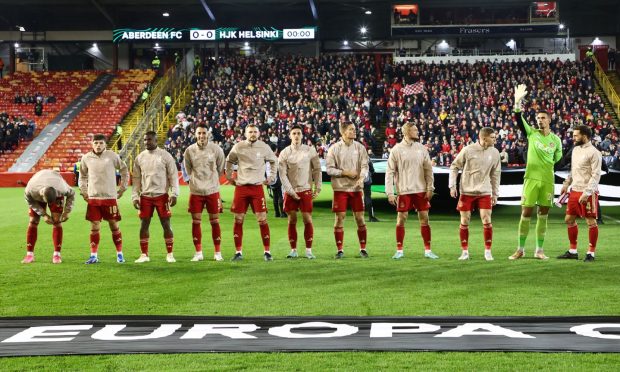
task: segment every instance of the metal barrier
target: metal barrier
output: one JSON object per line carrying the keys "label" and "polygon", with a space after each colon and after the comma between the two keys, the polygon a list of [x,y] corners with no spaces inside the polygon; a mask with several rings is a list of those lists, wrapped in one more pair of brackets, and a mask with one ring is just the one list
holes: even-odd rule
{"label": "metal barrier", "polygon": [[613,85],[609,79],[606,73],[596,58],[592,57],[595,63],[595,75],[601,87],[608,99],[611,104],[614,111],[619,119],[620,117],[620,98]]}

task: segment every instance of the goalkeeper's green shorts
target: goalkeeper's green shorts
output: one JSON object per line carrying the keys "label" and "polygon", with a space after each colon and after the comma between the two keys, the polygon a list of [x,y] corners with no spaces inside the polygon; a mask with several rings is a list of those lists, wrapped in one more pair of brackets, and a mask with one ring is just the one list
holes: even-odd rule
{"label": "goalkeeper's green shorts", "polygon": [[554,196],[554,184],[544,182],[537,180],[525,179],[522,192],[521,205],[527,207],[533,207],[536,205],[543,207],[551,207]]}

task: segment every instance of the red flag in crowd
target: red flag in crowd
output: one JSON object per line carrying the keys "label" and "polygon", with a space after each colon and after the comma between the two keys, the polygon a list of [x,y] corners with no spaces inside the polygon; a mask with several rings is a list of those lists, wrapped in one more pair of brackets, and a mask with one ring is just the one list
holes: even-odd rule
{"label": "red flag in crowd", "polygon": [[414,84],[409,84],[405,86],[402,90],[403,94],[406,95],[419,94],[423,92],[425,88],[424,85],[424,81],[421,80]]}

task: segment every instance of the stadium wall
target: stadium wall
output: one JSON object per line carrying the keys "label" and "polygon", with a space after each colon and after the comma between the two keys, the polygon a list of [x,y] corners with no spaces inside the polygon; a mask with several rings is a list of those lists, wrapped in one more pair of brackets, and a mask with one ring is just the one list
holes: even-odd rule
{"label": "stadium wall", "polygon": [[529,59],[555,60],[558,59],[564,61],[568,60],[575,61],[577,57],[572,52],[567,54],[541,54],[519,55],[506,55],[484,56],[448,56],[426,57],[394,57],[395,62],[400,62],[404,63],[409,62],[417,63],[418,62],[433,63],[437,64],[442,63],[452,63],[461,62],[474,63],[480,61],[485,61],[490,60],[494,62],[497,61],[515,61]]}

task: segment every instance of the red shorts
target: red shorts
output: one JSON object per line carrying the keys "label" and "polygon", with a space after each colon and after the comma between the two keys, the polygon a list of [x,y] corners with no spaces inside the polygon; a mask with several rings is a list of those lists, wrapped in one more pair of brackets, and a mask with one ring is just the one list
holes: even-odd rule
{"label": "red shorts", "polygon": [[223,210],[219,192],[208,195],[196,195],[190,194],[188,212],[193,213],[201,213],[206,207],[208,214],[217,214],[222,212]]}
{"label": "red shorts", "polygon": [[121,220],[120,212],[118,208],[116,199],[95,199],[90,201],[89,199],[86,212],[86,220],[93,222],[102,220],[108,221],[112,220],[119,221]]}
{"label": "red shorts", "polygon": [[582,218],[586,217],[591,218],[598,218],[597,211],[598,213],[598,194],[594,193],[588,197],[585,204],[580,204],[579,199],[583,192],[571,191],[569,197],[567,205],[566,215],[578,216]]}
{"label": "red shorts", "polygon": [[[55,202],[50,204],[43,202],[38,202],[38,204],[44,211],[49,205],[49,209],[51,213],[56,213],[60,214],[63,212],[64,208],[64,197],[58,197]],[[33,209],[29,208],[29,216],[32,217],[38,216],[38,215]]]}
{"label": "red shorts", "polygon": [[139,218],[151,218],[153,214],[156,208],[159,218],[170,218],[172,214],[169,205],[169,198],[168,194],[165,194],[155,197],[140,196],[140,207]]}
{"label": "red shorts", "polygon": [[287,212],[297,211],[299,210],[303,213],[312,213],[313,208],[312,195],[312,191],[307,190],[300,192],[296,193],[300,200],[296,200],[287,193],[284,194],[284,211]]}
{"label": "red shorts", "polygon": [[491,195],[481,195],[477,196],[471,195],[465,195],[461,194],[456,208],[458,211],[469,212],[473,211],[475,209],[481,210],[482,209],[492,209],[492,200]]}
{"label": "red shorts", "polygon": [[349,206],[350,206],[353,212],[363,212],[364,210],[363,191],[352,192],[338,191],[334,191],[334,195],[332,203],[332,212],[346,212]]}
{"label": "red shorts", "polygon": [[397,200],[397,212],[408,212],[412,210],[415,210],[419,212],[429,210],[431,206],[429,201],[426,196],[426,192],[417,193],[398,195]]}
{"label": "red shorts", "polygon": [[254,213],[265,212],[267,211],[263,186],[261,185],[241,185],[235,187],[234,195],[231,210],[234,213],[246,213],[249,205]]}

